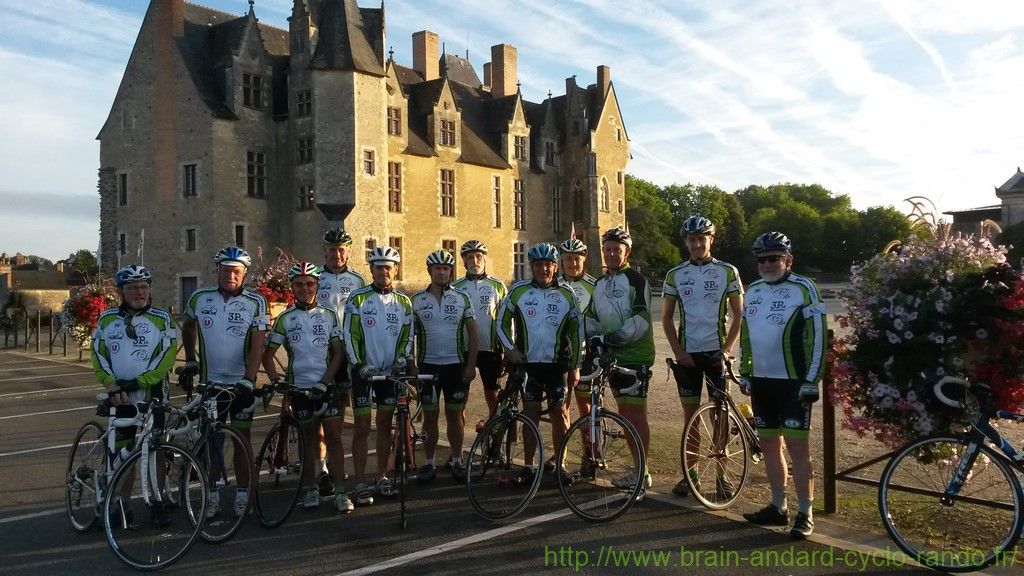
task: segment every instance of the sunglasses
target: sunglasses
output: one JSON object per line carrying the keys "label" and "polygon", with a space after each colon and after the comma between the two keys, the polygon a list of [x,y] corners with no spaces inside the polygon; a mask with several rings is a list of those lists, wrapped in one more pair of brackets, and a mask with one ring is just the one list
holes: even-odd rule
{"label": "sunglasses", "polygon": [[768,256],[757,256],[756,260],[758,264],[772,263],[776,263],[784,259],[786,257],[782,255],[770,255]]}

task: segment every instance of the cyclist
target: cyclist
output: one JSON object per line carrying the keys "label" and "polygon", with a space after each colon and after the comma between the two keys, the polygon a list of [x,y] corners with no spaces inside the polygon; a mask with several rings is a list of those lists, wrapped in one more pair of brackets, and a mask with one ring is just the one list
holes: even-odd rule
{"label": "cyclist", "polygon": [[744,514],[746,519],[754,524],[788,526],[786,494],[786,471],[782,454],[782,437],[793,463],[793,477],[799,505],[798,512],[790,533],[794,539],[804,539],[813,532],[813,472],[809,449],[808,435],[811,423],[811,404],[819,399],[818,383],[822,377],[827,341],[826,312],[813,281],[791,272],[793,261],[791,241],[782,233],[774,231],[759,235],[752,246],[761,279],[750,284],[746,299],[741,328],[741,385],[743,392],[751,395],[754,417],[765,459],[766,472],[771,486],[771,503],[756,512]]}
{"label": "cyclist", "polygon": [[[568,387],[574,387],[579,380],[583,329],[576,297],[570,287],[557,281],[558,251],[554,244],[540,243],[530,247],[527,254],[533,278],[522,280],[514,284],[499,309],[497,335],[510,365],[522,365],[529,377],[524,395],[524,411],[535,423],[539,422],[542,396],[547,397],[547,409],[552,425],[552,441],[554,446],[559,446],[569,425],[569,413],[566,401]],[[527,483],[536,471],[534,464],[535,448],[528,442],[525,448],[525,464],[520,481]]]}
{"label": "cyclist", "polygon": [[445,250],[436,250],[426,257],[427,270],[431,280],[427,288],[415,294],[411,298],[415,319],[417,362],[421,372],[436,375],[436,383],[426,383],[420,393],[424,414],[425,451],[426,461],[417,473],[417,481],[422,484],[432,481],[436,476],[435,456],[438,439],[439,395],[443,392],[445,405],[446,427],[452,459],[452,478],[458,481],[465,480],[462,452],[465,422],[464,409],[469,386],[475,376],[478,341],[473,305],[467,293],[451,287],[450,282],[455,263],[454,255]]}
{"label": "cyclist", "polygon": [[[217,269],[217,286],[198,290],[191,295],[185,310],[186,317],[182,329],[182,337],[186,360],[182,375],[199,375],[200,381],[222,389],[223,393],[218,393],[218,417],[223,422],[231,415],[232,423],[251,444],[251,425],[255,404],[254,385],[265,347],[269,319],[267,302],[262,296],[243,287],[244,280],[251,261],[249,254],[238,246],[229,246],[218,251],[214,258]],[[234,507],[235,514],[241,515],[247,507],[248,486],[238,485]],[[212,497],[207,506],[207,514],[212,517],[218,513],[219,500]],[[244,454],[239,451],[236,455],[235,468],[245,467]]]}
{"label": "cyclist", "polygon": [[[496,336],[496,319],[499,306],[507,293],[506,285],[499,279],[486,273],[487,255],[487,246],[479,240],[469,240],[460,247],[460,254],[466,269],[466,275],[452,283],[452,287],[464,291],[469,295],[474,308],[478,339],[478,349],[476,365],[483,385],[485,400],[490,414],[494,412],[501,387],[499,380],[503,373],[502,348]],[[464,350],[468,353],[468,341]]]}
{"label": "cyclist", "polygon": [[[323,234],[323,249],[325,262],[319,277],[319,289],[317,293],[317,303],[322,307],[333,310],[337,314],[339,330],[343,322],[345,305],[351,292],[366,285],[364,277],[348,266],[351,251],[352,237],[342,228],[332,228]],[[339,443],[343,433],[345,409],[351,401],[351,380],[348,373],[347,356],[343,354],[341,366],[334,377],[340,396],[338,423]],[[322,494],[327,495],[336,491],[332,485],[333,475],[329,474],[323,457],[325,453],[325,444],[321,441],[320,457],[317,462],[318,482]],[[343,459],[336,468],[344,480],[345,466]],[[337,454],[344,454],[343,445]],[[318,432],[323,435],[322,427]]]}
{"label": "cyclist", "polygon": [[[610,376],[609,383],[621,415],[631,422],[639,434],[645,452],[649,452],[650,435],[646,401],[651,367],[654,361],[654,343],[651,316],[651,293],[649,283],[641,274],[629,266],[628,261],[632,247],[632,237],[627,229],[615,227],[602,234],[602,253],[606,272],[597,280],[586,318],[586,332],[589,337],[599,337],[603,345],[620,366],[639,371],[637,377],[617,373]],[[634,486],[636,478],[628,475],[613,482],[619,489]],[[644,480],[640,496],[653,484],[649,471],[643,470]],[[636,385],[638,376],[643,383],[627,395],[622,394],[622,390]],[[635,469],[631,474],[640,474]]]}
{"label": "cyclist", "polygon": [[[412,356],[413,323],[412,304],[408,297],[393,289],[392,278],[401,257],[395,249],[384,246],[372,249],[367,258],[371,268],[372,283],[351,293],[347,302],[344,320],[343,338],[347,351],[353,383],[353,412],[355,419],[355,429],[353,439],[354,474],[361,479],[364,475],[368,453],[371,405],[371,387],[376,399],[376,489],[379,495],[387,497],[395,494],[392,484],[385,474],[390,448],[393,415],[396,399],[391,382],[371,383],[369,377],[402,369],[407,366],[410,374],[415,373],[415,360]],[[373,504],[372,492],[366,483],[361,482],[355,488],[355,504]]]}
{"label": "cyclist", "polygon": [[[313,432],[322,425],[327,446],[328,462],[337,481],[333,485],[336,509],[342,514],[350,513],[354,508],[342,485],[341,409],[339,388],[335,382],[335,375],[341,365],[344,351],[340,338],[341,329],[334,311],[317,303],[319,268],[312,263],[301,261],[291,267],[288,273],[295,304],[276,318],[264,356],[268,361],[268,375],[273,382],[280,379],[272,360],[277,348],[283,345],[289,354],[284,381],[293,388],[311,392],[313,396],[292,395],[291,400],[292,410],[307,438],[314,438]],[[302,481],[307,487],[302,507],[315,510],[320,504],[320,492],[313,484],[313,470],[304,469]],[[305,461],[312,461],[319,452],[319,443],[309,442],[306,446]],[[321,415],[316,423],[313,416],[322,411]]]}
{"label": "cyclist", "polygon": [[[167,400],[167,376],[175,360],[177,349],[177,336],[174,322],[169,312],[151,307],[151,273],[146,267],[128,264],[116,273],[115,282],[121,297],[120,306],[106,310],[99,316],[96,328],[92,336],[92,365],[99,381],[107,390],[118,417],[133,417],[136,413],[135,404],[156,397]],[[115,438],[118,449],[133,444],[136,429],[132,428],[117,428]]]}
{"label": "cyclist", "polygon": [[[724,384],[724,362],[728,360],[739,337],[743,303],[743,290],[737,269],[732,265],[715,259],[711,253],[716,231],[715,225],[705,217],[695,214],[684,221],[680,232],[690,259],[667,272],[663,286],[662,326],[674,357],[673,372],[683,410],[683,429],[698,407],[705,378],[714,383]],[[678,496],[687,496],[689,492],[687,481],[683,477],[671,491]],[[734,491],[727,479],[719,476],[716,488],[725,495]],[[678,331],[675,321],[677,302],[679,322]],[[697,470],[689,470],[695,481],[697,477]]]}

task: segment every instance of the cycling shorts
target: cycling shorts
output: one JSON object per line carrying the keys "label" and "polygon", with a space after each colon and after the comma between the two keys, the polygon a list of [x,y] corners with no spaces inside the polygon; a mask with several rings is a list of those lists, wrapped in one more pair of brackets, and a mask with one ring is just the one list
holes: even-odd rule
{"label": "cycling shorts", "polygon": [[439,405],[439,396],[443,394],[446,411],[460,411],[464,406],[469,387],[468,383],[463,382],[464,365],[458,363],[450,364],[438,364],[424,363],[420,368],[421,373],[437,375],[437,382],[421,382],[420,399],[425,410],[437,410]]}
{"label": "cycling shorts", "polygon": [[[324,420],[340,417],[341,411],[339,388],[331,384],[322,398],[316,400],[300,394],[291,394],[291,400],[292,412],[298,422],[305,423],[315,419]],[[321,410],[325,411],[318,416],[314,415]]]}
{"label": "cycling shorts", "polygon": [[714,383],[719,383],[723,381],[724,373],[723,355],[722,351],[718,351],[689,353],[694,363],[694,367],[681,366],[677,364],[672,364],[672,370],[677,386],[678,394],[683,404],[697,406],[700,402],[705,378]]}
{"label": "cycling shorts", "polygon": [[386,380],[378,382],[368,382],[357,374],[352,374],[352,394],[353,416],[369,415],[374,402],[378,409],[386,409],[393,410],[396,402],[393,383]]}
{"label": "cycling shorts", "polygon": [[563,365],[551,363],[527,363],[523,365],[528,377],[523,398],[525,402],[540,402],[545,398],[547,402],[547,412],[557,407],[564,406],[567,395],[567,368]]}
{"label": "cycling shorts", "polygon": [[501,389],[501,385],[498,381],[503,375],[503,367],[502,363],[503,357],[503,352],[480,351],[477,355],[476,365],[485,390],[492,390],[496,391]]}
{"label": "cycling shorts", "polygon": [[[628,375],[620,373],[612,373],[609,377],[608,382],[614,396],[619,404],[632,404],[641,405],[646,404],[649,384],[649,376],[646,378],[640,378],[635,375]],[[640,365],[623,365],[623,368],[627,368],[631,370],[642,370],[644,367]],[[636,385],[639,379],[640,384],[636,389],[625,395],[622,391]]]}
{"label": "cycling shorts", "polygon": [[798,392],[804,382],[798,380],[759,378],[751,378],[751,400],[755,426],[762,437],[775,437],[782,436],[796,438],[807,438],[811,427],[811,406],[800,401]]}
{"label": "cycling shorts", "polygon": [[245,406],[243,399],[234,394],[234,385],[226,385],[219,383],[212,384],[218,390],[214,393],[217,403],[218,420],[225,424],[230,413],[232,425],[238,428],[242,428],[246,429],[251,428],[254,413],[255,397],[253,397],[253,402]]}

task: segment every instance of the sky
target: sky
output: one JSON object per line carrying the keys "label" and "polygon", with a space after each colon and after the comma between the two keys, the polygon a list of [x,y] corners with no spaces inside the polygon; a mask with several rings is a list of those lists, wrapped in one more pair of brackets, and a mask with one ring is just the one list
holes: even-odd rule
{"label": "sky", "polygon": [[[1017,0],[616,0],[386,0],[387,40],[400,64],[411,66],[411,33],[424,28],[436,32],[448,51],[469,57],[480,77],[492,45],[504,42],[516,46],[523,97],[533,102],[564,93],[565,78],[575,75],[580,86],[596,82],[596,66],[609,65],[634,156],[626,172],[659,184],[703,183],[733,191],[751,184],[816,183],[851,197],[856,208],[890,204],[906,211],[905,197],[924,195],[942,211],[997,204],[994,191],[1024,163],[1024,129],[1021,112],[1024,93],[1024,2]],[[95,249],[98,243],[98,133],[108,113],[149,1],[145,0],[0,0],[0,109],[6,113],[0,128],[0,252],[34,254],[56,260],[80,248]],[[293,0],[255,0],[256,14],[263,23],[285,28]],[[200,4],[242,15],[248,8],[248,0],[203,0]]]}

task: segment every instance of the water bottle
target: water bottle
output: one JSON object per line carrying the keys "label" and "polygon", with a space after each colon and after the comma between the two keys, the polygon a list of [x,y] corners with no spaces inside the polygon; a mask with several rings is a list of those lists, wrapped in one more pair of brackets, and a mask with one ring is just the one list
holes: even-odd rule
{"label": "water bottle", "polygon": [[753,428],[754,425],[754,417],[750,403],[741,403],[738,408],[740,413]]}
{"label": "water bottle", "polygon": [[131,450],[126,446],[124,446],[116,453],[113,462],[112,469],[115,470],[126,460],[131,453]]}

